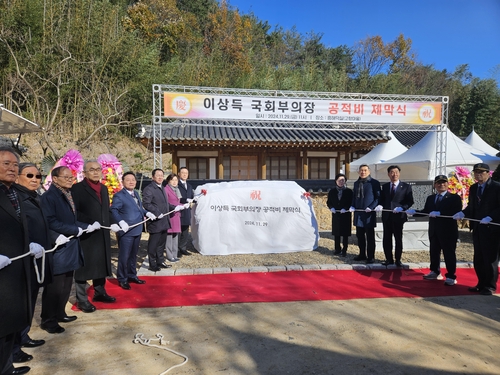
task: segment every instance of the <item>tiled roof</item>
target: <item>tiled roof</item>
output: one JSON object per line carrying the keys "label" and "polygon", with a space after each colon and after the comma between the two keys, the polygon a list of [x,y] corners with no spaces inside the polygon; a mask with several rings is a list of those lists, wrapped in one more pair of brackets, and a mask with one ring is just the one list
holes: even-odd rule
{"label": "tiled roof", "polygon": [[425,131],[400,131],[394,130],[396,131],[392,131],[392,132],[398,141],[403,145],[408,148],[412,147],[413,146],[421,140],[429,132]]}
{"label": "tiled roof", "polygon": [[[383,131],[332,130],[316,129],[305,129],[307,128],[294,129],[275,127],[250,127],[228,126],[212,126],[209,124],[175,124],[171,125],[163,125],[162,130],[162,136],[163,142],[172,143],[195,141],[209,141],[217,143],[232,142],[275,143],[279,143],[320,144],[326,145],[330,144],[375,143],[375,144],[389,140],[388,136]],[[140,126],[140,131],[137,137],[143,139],[151,139],[153,130],[151,125]]]}

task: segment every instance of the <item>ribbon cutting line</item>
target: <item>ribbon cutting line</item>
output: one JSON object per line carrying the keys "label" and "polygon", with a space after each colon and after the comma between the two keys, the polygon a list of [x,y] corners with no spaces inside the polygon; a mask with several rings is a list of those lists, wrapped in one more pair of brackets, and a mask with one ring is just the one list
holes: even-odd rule
{"label": "ribbon cutting line", "polygon": [[[58,247],[63,244],[56,244],[52,249],[48,250],[44,250],[42,256],[42,272],[41,276],[36,262],[37,258],[33,258],[33,262],[38,283],[43,284],[45,277],[45,254],[47,253],[54,252]],[[26,253],[10,259],[11,262],[18,260],[31,255],[31,251]],[[137,226],[143,224],[149,220],[151,220],[150,218],[146,218],[145,220],[129,226],[129,229]],[[174,209],[164,214],[159,215],[163,217],[175,212],[180,212]],[[200,196],[205,194],[201,193],[194,197],[192,202],[190,204],[196,203],[196,198]],[[111,230],[111,227],[102,226],[98,229],[106,229]],[[66,238],[70,239],[75,238],[75,234]],[[82,234],[88,231],[86,229],[83,230]]]}
{"label": "ribbon cutting line", "polygon": [[[377,211],[374,209],[369,212],[366,213],[376,212],[380,212],[384,211],[389,212],[393,212],[394,214],[393,210],[388,209],[384,209]],[[453,216],[441,215],[437,215],[432,217],[449,218],[454,220],[458,220],[457,219],[453,219]],[[406,214],[409,216],[420,215],[431,216],[427,213],[419,212],[414,213],[416,214],[410,215],[412,214]],[[464,218],[460,220],[464,220],[480,222],[483,219],[476,219],[468,218],[464,217]],[[500,223],[499,223],[490,222],[486,224],[500,226]],[[356,209],[353,211],[366,212],[366,210],[364,209]],[[352,212],[354,212],[346,209],[344,213]],[[405,211],[399,211],[401,212],[396,212],[399,213],[408,213]],[[343,213],[339,210],[336,210],[336,213]]]}

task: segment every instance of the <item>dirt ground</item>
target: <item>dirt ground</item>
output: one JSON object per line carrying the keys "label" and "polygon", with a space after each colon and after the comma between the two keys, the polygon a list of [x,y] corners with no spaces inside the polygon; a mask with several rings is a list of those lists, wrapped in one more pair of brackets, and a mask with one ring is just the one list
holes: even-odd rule
{"label": "dirt ground", "polygon": [[36,356],[29,364],[33,374],[108,374],[112,375],[161,374],[172,366],[182,363],[184,359],[168,351],[132,343],[136,333],[143,333],[145,338],[153,338],[160,332],[168,344],[164,346],[188,356],[188,364],[171,370],[169,374],[425,374],[498,374],[500,363],[497,347],[500,340],[500,298],[473,295],[461,297],[368,299],[344,301],[238,304],[150,309],[99,310],[91,314],[76,313],[79,319],[66,325],[66,332],[59,335],[49,335],[35,324],[31,333],[32,338],[48,340],[46,344],[38,348],[24,350]]}
{"label": "dirt ground", "polygon": [[[136,333],[142,333],[146,339],[155,339],[158,333],[163,335],[166,344],[160,347],[171,349],[188,357],[188,362],[183,366],[171,369],[168,374],[226,374],[230,375],[333,374],[499,374],[500,360],[497,347],[500,340],[500,299],[498,295],[490,296],[471,295],[456,297],[365,299],[344,301],[236,304],[148,309],[98,310],[91,314],[70,311],[70,303],[67,308],[68,315],[78,315],[77,321],[65,325],[66,333],[51,335],[40,329],[40,307],[38,305],[30,335],[35,339],[44,339],[48,342],[41,347],[24,350],[35,358],[27,364],[32,368],[30,374],[73,374],[146,375],[161,374],[184,361],[182,357],[163,349],[145,346],[133,342]],[[319,259],[332,259],[330,244],[308,255]],[[139,261],[144,259],[147,237],[143,237]],[[197,264],[201,255],[196,254],[183,260]],[[470,258],[470,244],[464,242],[464,258]],[[113,264],[116,260],[116,250],[113,255]],[[74,302],[74,294],[69,301]]]}

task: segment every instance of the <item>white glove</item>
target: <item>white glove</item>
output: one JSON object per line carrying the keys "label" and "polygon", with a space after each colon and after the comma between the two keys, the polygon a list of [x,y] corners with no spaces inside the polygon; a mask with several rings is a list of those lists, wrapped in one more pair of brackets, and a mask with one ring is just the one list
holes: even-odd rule
{"label": "white glove", "polygon": [[112,231],[115,233],[120,231],[121,229],[119,225],[117,224],[111,224],[110,229]]}
{"label": "white glove", "polygon": [[129,230],[129,225],[123,220],[122,219],[119,223],[119,227],[120,226],[122,231],[125,233]]}
{"label": "white glove", "polygon": [[433,211],[429,213],[429,217],[435,218],[436,217],[441,215],[440,212],[441,211]]}
{"label": "white glove", "polygon": [[375,207],[375,211],[377,212],[381,212],[383,210],[383,206],[382,205],[378,205]]}
{"label": "white glove", "polygon": [[78,231],[79,231],[77,235],[77,237],[79,237],[83,234],[84,230],[80,227],[78,227]]}
{"label": "white glove", "polygon": [[146,217],[147,217],[152,220],[156,220],[157,219],[156,215],[152,214],[154,213],[148,212],[146,213]]}
{"label": "white glove", "polygon": [[166,216],[165,215],[165,214],[161,213],[157,218],[157,219],[161,219]]}
{"label": "white glove", "polygon": [[[62,234],[60,234],[57,238],[55,242],[57,246],[63,245],[64,244],[70,241],[70,239]],[[79,229],[81,229],[80,227]]]}
{"label": "white glove", "polygon": [[480,222],[480,224],[489,224],[492,220],[493,219],[489,216],[487,216],[483,218]]}
{"label": "white glove", "polygon": [[37,259],[41,258],[43,255],[45,250],[41,245],[37,243],[31,242],[29,245],[30,250],[30,254],[34,256]]}
{"label": "white glove", "polygon": [[11,264],[11,260],[7,256],[1,255],[0,256],[0,269],[1,269]]}
{"label": "white glove", "polygon": [[185,206],[183,205],[179,205],[175,207],[174,212],[177,212],[185,209]]}
{"label": "white glove", "polygon": [[416,213],[416,210],[414,209],[410,209],[406,210],[406,212],[407,216],[411,217],[412,216]]}
{"label": "white glove", "polygon": [[463,212],[461,211],[457,213],[453,216],[454,221],[455,220],[460,220],[464,218],[465,216]]}
{"label": "white glove", "polygon": [[190,203],[186,203],[185,205],[184,203],[184,208],[187,209],[191,208],[190,207]]}
{"label": "white glove", "polygon": [[402,207],[396,207],[395,209],[394,207],[393,213],[398,214],[396,213],[400,213],[404,210],[403,209]]}
{"label": "white glove", "polygon": [[94,224],[89,224],[86,230],[87,233],[91,233],[91,232],[95,231],[95,229],[93,225]]}
{"label": "white glove", "polygon": [[92,225],[92,227],[95,229],[93,230],[97,230],[101,229],[101,224],[97,221],[95,221]]}
{"label": "white glove", "polygon": [[372,211],[372,209],[368,207],[365,209],[366,214],[367,213],[373,212]]}
{"label": "white glove", "polygon": [[355,209],[352,205],[349,209],[349,212],[354,212],[355,210]]}
{"label": "white glove", "polygon": [[186,200],[188,204],[189,203],[190,203],[194,201],[194,199],[189,198]]}
{"label": "white glove", "polygon": [[340,212],[342,214],[348,212],[346,210],[342,208]]}
{"label": "white glove", "polygon": [[330,211],[335,214],[336,212],[335,208],[331,208]]}

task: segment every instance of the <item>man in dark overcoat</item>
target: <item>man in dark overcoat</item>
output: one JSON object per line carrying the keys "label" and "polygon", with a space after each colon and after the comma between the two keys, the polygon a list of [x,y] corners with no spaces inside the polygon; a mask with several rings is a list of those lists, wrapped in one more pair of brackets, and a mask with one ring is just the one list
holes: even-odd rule
{"label": "man in dark overcoat", "polygon": [[469,192],[468,205],[464,210],[454,215],[455,219],[469,218],[478,220],[470,223],[473,233],[474,256],[473,257],[474,268],[478,279],[477,285],[468,289],[472,292],[477,292],[483,295],[491,295],[495,292],[498,279],[498,269],[500,245],[500,183],[491,179],[488,165],[484,163],[479,163],[473,166],[474,176],[477,182],[470,187]]}
{"label": "man in dark overcoat", "polygon": [[[192,254],[187,250],[188,241],[189,237],[189,228],[191,224],[191,209],[192,208],[188,207],[181,212],[181,232],[179,236],[179,240],[178,245],[179,251],[178,256],[180,257],[184,255],[188,256]],[[180,203],[183,204],[192,203],[194,196],[194,192],[192,187],[187,181],[189,174],[189,170],[185,167],[181,167],[178,174],[179,180],[178,187],[181,194]]]}
{"label": "man in dark overcoat", "polygon": [[42,209],[46,216],[50,231],[51,238],[54,242],[60,234],[71,237],[70,241],[61,246],[57,247],[53,255],[53,266],[54,274],[52,283],[46,286],[47,299],[48,303],[42,306],[41,318],[42,318],[41,328],[52,334],[62,333],[66,330],[57,323],[62,322],[67,322],[69,318],[65,312],[65,308],[71,291],[74,271],[84,265],[83,253],[80,244],[80,237],[85,230],[89,232],[96,230],[90,225],[77,220],[75,204],[70,190],[75,179],[68,167],[62,166],[54,168],[51,172],[52,182],[49,188],[41,197],[41,203]]}
{"label": "man in dark overcoat", "polygon": [[[74,272],[77,305],[80,310],[87,313],[95,312],[96,308],[88,299],[86,292],[87,280],[92,280],[94,290],[93,301],[111,303],[116,301],[115,297],[109,296],[105,289],[106,277],[112,276],[110,234],[109,229],[102,229],[89,233],[83,234],[80,238],[80,243],[83,251],[84,261],[84,266]],[[108,227],[115,223],[110,210],[110,201],[107,188],[101,183],[102,173],[102,167],[96,160],[85,162],[84,169],[84,179],[73,186],[71,190],[77,214],[77,220],[89,224],[97,222],[101,225]],[[120,230],[117,225],[116,231]]]}
{"label": "man in dark overcoat", "polygon": [[[403,250],[403,228],[404,224],[407,220],[407,215],[403,212],[410,208],[414,202],[411,185],[400,180],[400,167],[396,165],[391,165],[387,169],[390,182],[383,184],[379,202],[376,211],[382,211],[383,234],[383,248],[386,260],[382,264],[386,266],[394,263],[394,258],[396,266],[402,267],[401,259]],[[394,257],[392,253],[393,245],[393,236],[395,244],[395,252]]]}
{"label": "man in dark overcoat", "polygon": [[31,257],[24,257],[18,260],[12,261],[10,259],[29,252],[26,220],[21,208],[21,203],[12,186],[19,174],[19,157],[11,148],[1,147],[0,153],[0,236],[2,243],[0,253],[0,374],[25,374],[31,369],[26,366],[14,368],[12,364],[12,351],[15,334],[25,328],[31,321],[31,308],[29,266],[30,268]]}
{"label": "man in dark overcoat", "polygon": [[375,239],[376,215],[375,209],[378,204],[380,196],[380,184],[378,180],[374,179],[370,176],[370,170],[368,165],[364,164],[358,168],[359,179],[354,183],[352,204],[349,211],[354,212],[354,224],[356,228],[356,236],[358,241],[359,251],[359,255],[353,258],[357,261],[364,260],[368,264],[374,263],[375,251],[376,246]]}

